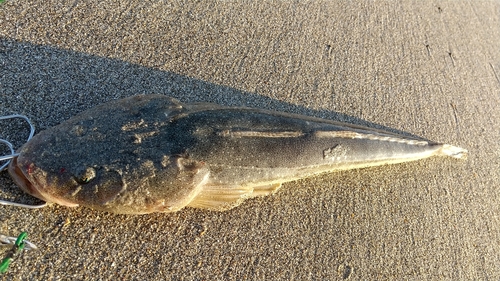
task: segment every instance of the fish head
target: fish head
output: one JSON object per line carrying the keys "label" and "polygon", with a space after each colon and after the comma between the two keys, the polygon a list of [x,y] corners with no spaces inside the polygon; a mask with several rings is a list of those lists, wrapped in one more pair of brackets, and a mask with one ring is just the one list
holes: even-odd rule
{"label": "fish head", "polygon": [[[65,206],[76,207],[83,202],[87,205],[102,205],[116,197],[123,188],[123,183],[121,177],[117,171],[104,171],[94,162],[88,161],[90,157],[84,157],[82,153],[65,151],[66,147],[70,141],[50,133],[42,132],[21,148],[19,156],[13,159],[9,166],[9,172],[13,180],[23,191],[48,203],[54,203]],[[60,146],[60,149],[55,149],[54,146]]]}
{"label": "fish head", "polygon": [[185,159],[169,140],[168,126],[173,118],[185,112],[180,102],[162,95],[133,96],[132,97],[107,103],[85,111],[62,123],[41,132],[20,148],[19,155],[9,164],[9,172],[17,185],[25,192],[47,202],[71,207],[80,206],[116,213],[134,214],[156,212],[173,212],[187,205],[198,192],[208,177],[208,171],[204,164]]}

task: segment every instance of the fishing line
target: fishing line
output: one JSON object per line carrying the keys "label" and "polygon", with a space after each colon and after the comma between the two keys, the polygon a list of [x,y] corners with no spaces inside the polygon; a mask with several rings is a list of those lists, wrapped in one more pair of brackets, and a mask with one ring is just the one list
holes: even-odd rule
{"label": "fishing line", "polygon": [[[11,152],[9,155],[0,156],[0,161],[5,161],[7,162],[0,166],[0,172],[2,171],[9,165],[13,158],[17,157],[19,154],[15,152],[13,145],[8,141],[4,139],[0,139],[0,143],[4,144],[8,147]],[[29,124],[30,128],[30,133],[28,137],[26,143],[33,137],[35,132],[35,128],[29,118],[23,115],[15,114],[14,115],[0,116],[0,120],[3,120],[16,118],[20,118],[24,120]],[[0,200],[0,205],[4,205],[20,207],[32,209],[36,209],[45,207],[48,203],[44,203],[39,205],[30,205],[2,200]]]}

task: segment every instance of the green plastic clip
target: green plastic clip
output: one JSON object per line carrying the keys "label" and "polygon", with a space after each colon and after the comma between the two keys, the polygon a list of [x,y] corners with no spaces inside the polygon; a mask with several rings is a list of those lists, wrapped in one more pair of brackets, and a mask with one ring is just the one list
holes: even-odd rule
{"label": "green plastic clip", "polygon": [[12,248],[7,255],[7,257],[3,259],[1,263],[0,264],[0,273],[3,273],[2,274],[6,272],[12,260],[24,249],[25,245],[24,241],[27,236],[27,232],[22,232],[18,237],[15,243]]}

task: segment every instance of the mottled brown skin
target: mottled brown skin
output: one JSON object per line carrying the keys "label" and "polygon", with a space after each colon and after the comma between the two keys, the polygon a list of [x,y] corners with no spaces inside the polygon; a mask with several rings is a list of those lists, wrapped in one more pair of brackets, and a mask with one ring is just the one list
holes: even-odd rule
{"label": "mottled brown skin", "polygon": [[16,183],[26,192],[43,200],[67,206],[86,206],[94,209],[117,213],[138,214],[157,212],[174,212],[186,206],[216,210],[226,210],[238,205],[246,198],[272,193],[280,187],[281,183],[325,172],[408,161],[436,155],[446,155],[458,158],[464,158],[467,151],[452,146],[405,138],[391,133],[309,117],[248,108],[231,108],[205,103],[183,104],[174,99],[161,95],[140,95],[99,105],[37,135],[20,149],[20,156],[10,164],[9,171]]}
{"label": "mottled brown skin", "polygon": [[147,139],[158,134],[172,120],[166,114],[176,115],[184,110],[177,102],[164,96],[138,96],[122,100],[114,101],[95,107],[37,135],[20,149],[20,156],[9,166],[9,172],[24,191],[43,200],[69,206],[83,205],[100,210],[119,213],[146,213],[162,211],[175,211],[187,204],[194,195],[199,192],[200,185],[209,173],[203,164],[183,158],[181,149],[174,152],[172,146],[164,142]]}

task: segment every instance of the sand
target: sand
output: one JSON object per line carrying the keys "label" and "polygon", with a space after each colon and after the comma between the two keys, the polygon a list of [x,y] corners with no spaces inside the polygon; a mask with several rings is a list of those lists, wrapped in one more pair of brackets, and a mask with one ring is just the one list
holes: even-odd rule
{"label": "sand", "polygon": [[[495,280],[500,278],[500,210],[499,205],[500,167],[500,2],[435,1],[429,2],[399,1],[314,1],[302,3],[283,1],[218,1],[175,3],[164,1],[23,1],[8,0],[0,5],[0,115],[19,113],[29,116],[39,131],[60,123],[77,113],[108,100],[139,94],[157,93],[172,96],[184,102],[208,101],[224,105],[248,106],[295,113],[390,130],[468,148],[470,155],[466,161],[444,158],[435,158],[411,163],[340,172],[288,183],[274,196],[249,200],[236,209],[219,213],[186,208],[178,213],[137,216],[115,215],[86,209],[52,206],[38,211],[0,206],[0,233],[15,236],[25,230],[40,250],[25,252],[0,278],[6,280],[422,280]],[[0,198],[34,203],[38,202],[19,191],[5,171],[0,173]],[[21,145],[28,132],[23,124],[0,122],[0,136]]]}

